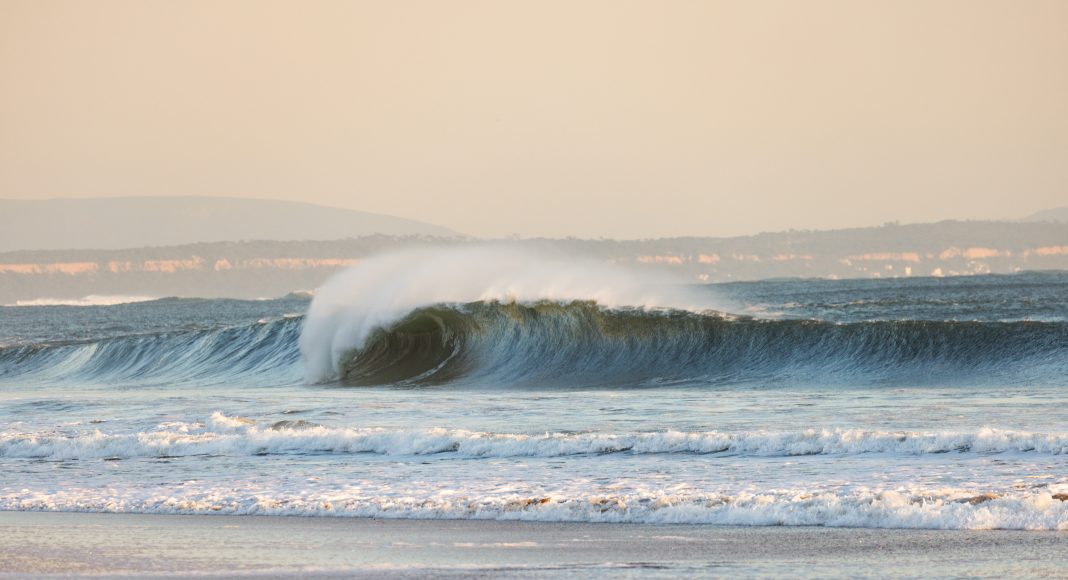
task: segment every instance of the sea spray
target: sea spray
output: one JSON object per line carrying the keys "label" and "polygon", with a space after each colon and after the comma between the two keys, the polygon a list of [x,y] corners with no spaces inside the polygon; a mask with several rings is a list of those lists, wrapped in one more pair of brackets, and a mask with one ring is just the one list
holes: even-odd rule
{"label": "sea spray", "polygon": [[389,326],[417,308],[441,304],[477,302],[524,303],[543,301],[591,301],[603,307],[665,307],[695,311],[714,309],[718,306],[714,293],[699,292],[670,276],[641,275],[611,264],[556,255],[544,255],[510,248],[486,246],[478,247],[415,250],[379,256],[366,260],[334,277],[318,290],[308,312],[300,344],[308,379],[314,383],[331,380],[343,375],[346,356],[362,347],[373,331]]}

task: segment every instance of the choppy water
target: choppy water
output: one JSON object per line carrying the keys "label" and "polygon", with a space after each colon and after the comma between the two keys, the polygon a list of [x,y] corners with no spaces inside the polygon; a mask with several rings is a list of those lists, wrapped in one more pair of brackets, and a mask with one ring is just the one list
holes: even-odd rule
{"label": "choppy water", "polygon": [[295,297],[270,301],[164,300],[105,306],[25,306],[0,309],[0,509],[315,515],[892,527],[1068,529],[1068,273],[1029,273],[966,278],[853,281],[774,281],[688,288],[719,308],[647,308],[589,289],[500,302],[495,295],[410,302],[388,316],[368,316],[367,300],[329,308]]}

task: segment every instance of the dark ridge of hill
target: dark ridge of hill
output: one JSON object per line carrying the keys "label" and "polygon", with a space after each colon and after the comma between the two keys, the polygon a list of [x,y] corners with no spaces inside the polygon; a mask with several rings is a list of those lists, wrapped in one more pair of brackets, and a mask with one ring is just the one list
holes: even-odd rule
{"label": "dark ridge of hill", "polygon": [[105,250],[251,240],[297,241],[306,240],[331,240],[380,234],[398,236],[414,235],[453,236],[458,234],[446,228],[397,217],[289,201],[212,197],[123,197],[113,198],[27,200],[0,200],[0,252],[20,250]]}

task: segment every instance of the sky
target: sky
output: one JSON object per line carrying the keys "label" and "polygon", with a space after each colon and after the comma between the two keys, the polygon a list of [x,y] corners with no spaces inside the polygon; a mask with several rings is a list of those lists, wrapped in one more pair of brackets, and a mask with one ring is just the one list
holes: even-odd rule
{"label": "sky", "polygon": [[630,1],[626,0],[448,1],[94,0],[0,0],[0,198],[211,195],[298,200],[422,220],[476,236],[563,236],[633,238],[691,235],[727,236],[788,229],[830,228],[951,219],[1015,218],[1068,202],[1068,6],[1061,0]]}

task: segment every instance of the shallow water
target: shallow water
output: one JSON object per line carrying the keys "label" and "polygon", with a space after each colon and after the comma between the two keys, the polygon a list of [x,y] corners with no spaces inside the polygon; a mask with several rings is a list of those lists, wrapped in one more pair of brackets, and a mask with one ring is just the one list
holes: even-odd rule
{"label": "shallow water", "polygon": [[501,578],[721,578],[725,577],[856,578],[979,578],[1060,577],[1068,563],[1068,534],[1001,531],[940,531],[722,526],[378,520],[346,518],[305,518],[0,512],[0,576],[37,578],[51,575],[240,577]]}

